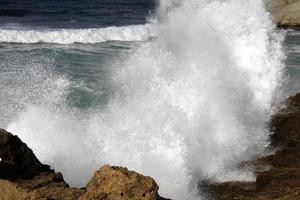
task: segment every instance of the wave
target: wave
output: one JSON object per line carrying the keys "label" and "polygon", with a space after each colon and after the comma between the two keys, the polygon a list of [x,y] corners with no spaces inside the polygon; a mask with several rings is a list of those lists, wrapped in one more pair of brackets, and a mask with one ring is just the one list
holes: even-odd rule
{"label": "wave", "polygon": [[[162,195],[173,199],[190,200],[199,199],[199,182],[204,181],[254,180],[256,175],[250,171],[238,168],[240,162],[266,153],[265,148],[270,133],[265,126],[270,117],[283,81],[284,55],[282,48],[283,34],[276,29],[261,0],[242,1],[238,0],[202,0],[161,0],[157,23],[156,38],[133,49],[125,58],[113,59],[109,66],[105,82],[110,88],[108,100],[104,107],[87,109],[85,112],[69,106],[68,97],[69,87],[72,87],[72,80],[52,75],[40,75],[31,68],[26,67],[30,72],[26,80],[15,86],[5,86],[0,93],[4,99],[18,91],[25,92],[20,96],[33,95],[23,101],[26,105],[7,125],[8,130],[18,134],[34,151],[40,160],[63,172],[72,185],[83,185],[93,172],[102,164],[121,165],[153,177],[157,180]],[[126,28],[103,29],[94,31],[99,34],[75,34],[71,31],[45,34],[40,32],[32,32],[48,42],[95,42],[111,40],[140,40],[148,38],[150,30],[145,31],[145,26],[136,26],[135,32],[131,26]],[[18,106],[11,106],[9,102],[0,108],[13,109]],[[32,39],[29,33],[24,41],[28,42]],[[11,41],[16,41],[10,33]],[[20,42],[23,35],[18,35]],[[28,62],[29,67],[33,62]]]}
{"label": "wave", "polygon": [[48,30],[18,30],[0,29],[0,42],[7,43],[52,43],[61,44],[84,43],[99,43],[111,41],[145,41],[150,38],[155,36],[152,26],[147,24],[145,25],[135,25],[119,27],[94,28],[84,29],[70,29]]}

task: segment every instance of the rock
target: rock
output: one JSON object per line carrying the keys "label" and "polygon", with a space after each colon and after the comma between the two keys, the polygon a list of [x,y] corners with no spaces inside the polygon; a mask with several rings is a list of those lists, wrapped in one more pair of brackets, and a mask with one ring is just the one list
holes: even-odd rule
{"label": "rock", "polygon": [[33,153],[32,150],[17,137],[2,129],[0,129],[0,156],[1,160],[0,165],[0,200],[40,200],[44,199],[59,200],[74,200],[79,198],[79,196],[85,191],[78,189],[69,187],[67,183],[65,183],[61,173],[56,173],[47,165],[42,164]]}
{"label": "rock", "polygon": [[[252,169],[255,169],[257,175],[256,182],[237,182],[215,183],[211,184],[210,187],[212,193],[216,199],[229,200],[235,199],[240,200],[270,200],[272,199],[281,200],[300,199],[300,93],[286,100],[286,107],[281,110],[275,115],[272,118],[269,124],[270,129],[274,132],[271,138],[273,148],[277,149],[276,153],[272,155],[252,161],[242,163],[241,166],[251,164],[257,166]],[[270,166],[266,168],[263,166]],[[264,169],[266,170],[258,170],[260,169]]]}
{"label": "rock", "polygon": [[36,176],[32,179],[12,181],[6,180],[0,180],[0,199],[3,200],[77,200],[85,191],[80,189],[69,187],[67,183],[65,183],[60,173],[55,174],[54,172],[43,172]]}
{"label": "rock", "polygon": [[105,165],[98,170],[86,187],[86,192],[79,200],[90,200],[94,199],[105,200],[156,200],[160,199],[158,192],[159,187],[154,180],[150,177],[144,176],[137,173],[133,171],[129,171],[127,168],[119,167],[112,167],[108,165]]}
{"label": "rock", "polygon": [[41,163],[40,162],[33,153],[32,150],[27,147],[27,145],[22,142],[19,138],[4,130],[0,129],[0,169],[0,179],[6,179],[10,180],[21,179],[28,179],[32,178],[37,175],[41,172],[51,171],[49,166]]}
{"label": "rock", "polygon": [[281,167],[277,168],[274,168],[269,171],[258,173],[256,181],[256,186],[261,190],[265,188],[271,188],[290,187],[299,187],[300,189],[300,168],[286,168]]}
{"label": "rock", "polygon": [[213,194],[214,199],[235,200],[235,199],[242,200],[252,200],[255,195],[256,185],[255,183],[251,182],[239,182],[237,181],[235,182],[213,183],[210,186],[211,191]]}
{"label": "rock", "polygon": [[286,103],[287,105],[285,108],[272,117],[272,118],[269,125],[271,129],[274,133],[271,138],[273,146],[274,145],[280,145],[286,148],[291,147],[295,148],[295,145],[300,145],[299,143],[300,139],[300,93],[288,99]]}
{"label": "rock", "polygon": [[300,27],[300,0],[271,0],[271,1],[268,6],[268,10],[272,13],[274,20],[278,25],[278,26],[286,28],[292,28],[299,29]]}
{"label": "rock", "polygon": [[103,166],[100,170],[96,172],[94,176],[84,189],[80,189],[71,187],[65,182],[61,173],[56,173],[47,165],[42,164],[36,157],[30,148],[17,137],[0,128],[0,199],[3,200],[86,200],[159,200],[168,200],[158,196],[158,186],[154,180],[150,177],[144,176],[135,172],[122,167],[111,167],[108,165]]}

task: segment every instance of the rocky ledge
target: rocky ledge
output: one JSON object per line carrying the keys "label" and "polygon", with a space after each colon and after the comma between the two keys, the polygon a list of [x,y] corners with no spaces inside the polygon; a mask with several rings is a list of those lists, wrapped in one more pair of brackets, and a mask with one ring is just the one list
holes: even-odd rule
{"label": "rocky ledge", "polygon": [[280,27],[286,28],[290,28],[300,30],[300,0],[271,0],[269,4],[267,5],[267,9],[272,13],[274,20],[278,25]]}
{"label": "rocky ledge", "polygon": [[122,167],[113,167],[106,164],[96,172],[93,177],[88,183],[85,188],[75,188],[71,187],[65,182],[61,173],[57,173],[48,166],[41,163],[32,152],[33,151],[17,137],[0,128],[0,199],[3,200],[166,200],[158,195],[158,186],[153,178],[142,175]]}
{"label": "rocky ledge", "polygon": [[275,115],[273,117],[270,122],[269,127],[274,133],[271,138],[271,147],[277,150],[275,154],[253,161],[245,162],[241,164],[241,168],[246,165],[255,168],[257,176],[256,182],[235,182],[215,183],[210,185],[211,191],[215,199],[226,200],[291,200],[300,199],[300,92],[298,94],[288,99],[286,104],[287,106]]}

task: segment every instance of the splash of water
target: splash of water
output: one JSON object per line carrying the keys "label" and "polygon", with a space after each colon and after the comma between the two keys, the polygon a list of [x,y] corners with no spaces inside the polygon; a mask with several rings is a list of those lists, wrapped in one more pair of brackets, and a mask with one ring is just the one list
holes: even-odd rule
{"label": "splash of water", "polygon": [[282,59],[284,58],[281,47],[282,35],[276,32],[262,1],[258,0],[249,1],[229,0],[200,1],[196,0],[161,1],[157,16],[152,22],[157,28],[157,38],[132,51],[131,55],[112,64],[110,82],[112,93],[111,98],[105,109],[81,112],[61,104],[57,108],[55,100],[48,99],[47,103],[30,105],[8,126],[8,130],[17,134],[31,146],[41,160],[50,164],[65,174],[67,180],[76,185],[82,185],[101,164],[123,165],[155,178],[160,186],[162,195],[176,199],[198,199],[196,188],[199,181],[209,179],[216,181],[233,180],[251,180],[255,177],[251,172],[238,170],[236,166],[240,162],[263,154],[269,133],[265,128],[265,124],[269,118],[282,78]]}

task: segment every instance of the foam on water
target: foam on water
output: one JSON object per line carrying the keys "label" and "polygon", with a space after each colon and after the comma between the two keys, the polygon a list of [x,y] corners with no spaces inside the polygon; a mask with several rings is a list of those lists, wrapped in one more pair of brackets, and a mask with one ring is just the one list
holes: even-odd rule
{"label": "foam on water", "polygon": [[20,30],[0,29],[0,42],[17,43],[55,43],[60,44],[83,43],[100,43],[110,41],[144,41],[154,36],[154,32],[150,26],[151,25],[130,25],[132,26],[114,27],[100,28],[78,29],[69,29],[47,30]]}
{"label": "foam on water", "polygon": [[[42,161],[51,164],[55,169],[63,172],[72,185],[83,185],[100,165],[107,163],[114,165],[123,165],[155,178],[160,186],[160,194],[176,199],[197,199],[197,183],[209,179],[214,181],[241,180],[251,180],[255,178],[251,171],[237,170],[237,165],[242,161],[264,154],[269,134],[265,127],[280,92],[284,57],[281,47],[283,35],[277,32],[270,19],[270,15],[265,11],[263,2],[259,0],[246,1],[234,0],[207,0],[167,1],[162,1],[156,19],[152,20],[156,27],[156,39],[146,42],[138,48],[133,50],[129,57],[121,59],[112,63],[109,81],[112,93],[108,104],[102,109],[87,110],[83,112],[68,107],[58,98],[44,98],[43,103],[31,103],[9,124],[8,130],[18,134],[33,150]],[[64,96],[68,91],[54,86],[52,91]]]}

